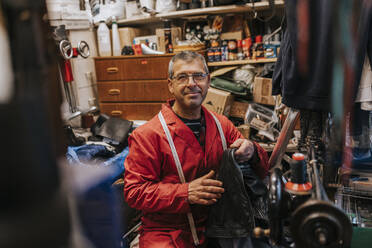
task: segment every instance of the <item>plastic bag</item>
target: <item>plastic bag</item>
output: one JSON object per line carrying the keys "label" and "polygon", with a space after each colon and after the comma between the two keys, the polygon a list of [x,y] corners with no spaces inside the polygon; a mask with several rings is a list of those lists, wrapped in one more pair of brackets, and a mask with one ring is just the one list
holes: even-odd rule
{"label": "plastic bag", "polygon": [[163,13],[169,12],[171,11],[175,11],[176,9],[176,1],[174,0],[157,0],[156,3],[156,12]]}

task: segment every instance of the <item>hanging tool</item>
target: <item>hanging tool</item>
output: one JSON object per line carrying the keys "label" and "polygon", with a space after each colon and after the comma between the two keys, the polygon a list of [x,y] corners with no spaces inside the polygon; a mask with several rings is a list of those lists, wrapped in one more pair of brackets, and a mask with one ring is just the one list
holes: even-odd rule
{"label": "hanging tool", "polygon": [[81,110],[77,107],[77,103],[72,84],[74,80],[70,60],[79,56],[85,59],[90,56],[90,51],[88,43],[86,41],[82,41],[78,42],[77,47],[73,47],[67,37],[66,32],[64,25],[62,25],[55,28],[53,35],[59,49],[60,54],[63,59],[63,61],[59,63],[59,67],[58,65],[60,79],[63,83],[65,95],[68,103],[71,115],[66,118],[66,120],[70,120],[82,115],[90,113],[95,112],[99,109],[95,106],[93,106],[85,111]]}
{"label": "hanging tool", "polygon": [[82,112],[78,110],[76,100],[75,94],[73,92],[72,83],[74,79],[73,77],[70,59],[75,58],[79,55],[84,58],[88,58],[90,54],[89,45],[84,41],[79,41],[77,48],[73,48],[71,44],[68,40],[64,39],[59,42],[59,49],[61,54],[64,59],[62,69],[59,66],[60,73],[62,76],[66,97],[70,108],[70,112],[74,114],[67,119],[73,119],[70,117],[76,117],[82,114]]}

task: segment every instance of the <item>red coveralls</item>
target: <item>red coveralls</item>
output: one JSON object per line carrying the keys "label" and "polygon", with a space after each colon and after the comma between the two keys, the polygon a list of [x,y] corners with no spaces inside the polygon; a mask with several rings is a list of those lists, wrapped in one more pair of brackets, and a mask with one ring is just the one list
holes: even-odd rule
{"label": "red coveralls", "polygon": [[[188,183],[181,185],[171,150],[159,119],[157,116],[136,129],[129,138],[129,154],[125,160],[124,193],[126,201],[131,207],[142,210],[143,214],[140,235],[140,247],[160,247],[193,247],[193,241],[187,217],[187,212],[192,211],[201,244],[205,243],[204,228],[208,213],[209,206],[193,205],[188,204]],[[215,122],[208,110],[204,108],[206,128],[205,149],[201,147],[194,134],[175,114],[171,108],[170,102],[162,106],[162,113],[170,131],[182,166],[186,181],[189,182],[206,174],[211,170],[218,171],[218,166],[223,154],[221,139]],[[214,113],[221,123],[228,147],[236,140],[243,137],[233,124],[225,117]],[[254,166],[259,176],[264,177],[268,170],[268,159],[267,154],[259,145],[255,144],[260,160],[260,164]]]}

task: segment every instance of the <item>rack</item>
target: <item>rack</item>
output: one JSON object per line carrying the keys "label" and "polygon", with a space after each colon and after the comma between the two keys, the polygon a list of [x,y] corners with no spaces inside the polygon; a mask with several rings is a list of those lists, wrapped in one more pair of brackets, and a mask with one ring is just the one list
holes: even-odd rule
{"label": "rack", "polygon": [[[172,12],[156,14],[156,15],[148,17],[147,16],[143,17],[139,17],[135,18],[118,20],[117,22],[120,26],[135,25],[145,24],[163,21],[165,19],[173,19],[187,17],[202,15],[212,15],[234,13],[252,12],[266,10],[270,8],[269,1],[264,1],[262,2],[258,2],[253,4],[249,3],[241,5],[232,5],[218,6],[202,8],[193,9],[178,11],[172,11]],[[284,7],[284,0],[275,0],[275,7]]]}

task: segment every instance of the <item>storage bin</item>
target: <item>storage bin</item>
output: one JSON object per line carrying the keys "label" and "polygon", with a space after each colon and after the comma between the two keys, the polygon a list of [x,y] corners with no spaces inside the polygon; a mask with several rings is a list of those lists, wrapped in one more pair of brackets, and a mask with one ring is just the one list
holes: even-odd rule
{"label": "storage bin", "polygon": [[248,110],[246,114],[245,120],[245,124],[247,124],[256,129],[266,131],[271,129],[278,121],[278,119],[273,110],[270,109],[262,106],[258,104],[253,103],[249,105]]}

